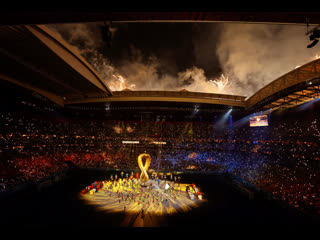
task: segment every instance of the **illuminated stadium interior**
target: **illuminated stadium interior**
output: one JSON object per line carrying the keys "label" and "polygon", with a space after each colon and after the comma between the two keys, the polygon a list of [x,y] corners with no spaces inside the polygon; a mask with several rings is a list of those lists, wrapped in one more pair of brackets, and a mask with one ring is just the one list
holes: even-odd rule
{"label": "illuminated stadium interior", "polygon": [[[109,76],[89,60],[80,48],[69,39],[63,39],[63,31],[55,32],[51,22],[42,20],[37,24],[6,24],[0,27],[0,58],[2,67],[0,71],[0,97],[1,101],[0,126],[0,199],[1,211],[5,216],[0,223],[6,225],[17,224],[35,226],[60,224],[66,226],[148,227],[159,226],[173,227],[192,226],[208,226],[212,224],[255,223],[271,223],[282,224],[319,223],[320,207],[320,152],[320,57],[311,58],[303,64],[274,77],[264,84],[248,81],[248,94],[244,95],[246,87],[236,94],[226,91],[231,86],[237,89],[236,76],[218,73],[215,78],[208,78],[196,67],[179,72],[177,79],[167,77],[170,81],[183,80],[183,84],[162,89],[135,89],[132,83],[133,75],[124,76],[129,70]],[[195,87],[202,78],[205,92]],[[139,154],[150,154],[150,161],[145,157],[138,163]],[[118,16],[130,22],[125,15]],[[116,89],[114,83],[118,83],[120,87]],[[173,15],[178,18],[187,16]]]}

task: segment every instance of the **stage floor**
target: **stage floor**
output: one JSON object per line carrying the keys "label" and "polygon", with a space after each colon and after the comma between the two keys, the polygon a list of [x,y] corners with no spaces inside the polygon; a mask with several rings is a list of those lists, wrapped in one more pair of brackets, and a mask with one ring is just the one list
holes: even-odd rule
{"label": "stage floor", "polygon": [[[125,216],[121,226],[136,226],[153,225],[153,219],[155,219],[159,216],[172,215],[185,212],[192,211],[192,209],[200,207],[208,201],[203,196],[203,192],[199,198],[194,192],[191,197],[187,192],[187,186],[192,189],[192,183],[183,183],[165,180],[149,180],[142,188],[139,180],[133,179],[135,180],[116,181],[104,181],[103,187],[96,192],[93,191],[80,194],[80,198],[84,200],[86,204],[96,207],[97,211],[103,211],[107,213],[123,213]],[[199,186],[195,186],[199,189]]]}
{"label": "stage floor", "polygon": [[[153,201],[152,196],[157,197],[156,192],[161,192],[165,198],[163,189],[164,183],[160,181],[159,188],[150,189],[149,196],[137,195],[134,200],[141,199],[140,205],[136,202],[129,202],[121,199],[120,204],[116,189],[112,192],[103,188],[95,194],[81,195],[82,189],[96,180],[102,181],[110,176],[110,172],[80,169],[54,185],[40,191],[28,191],[10,196],[5,199],[0,199],[0,210],[1,214],[0,223],[3,228],[14,226],[33,228],[74,228],[79,229],[113,227],[133,227],[137,226],[152,227],[167,227],[182,228],[197,227],[210,229],[219,225],[268,224],[306,224],[313,223],[310,218],[303,216],[298,216],[288,208],[274,204],[267,200],[256,198],[252,200],[233,189],[224,177],[220,175],[202,174],[183,174],[181,181],[180,197],[168,196],[168,201],[160,199]],[[181,186],[187,183],[195,183],[204,194],[203,200],[190,200]],[[184,211],[185,206],[188,210]]]}

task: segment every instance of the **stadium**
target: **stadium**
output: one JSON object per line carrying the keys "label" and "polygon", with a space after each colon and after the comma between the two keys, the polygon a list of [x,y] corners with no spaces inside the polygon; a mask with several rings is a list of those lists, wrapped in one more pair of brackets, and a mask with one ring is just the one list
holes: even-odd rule
{"label": "stadium", "polygon": [[[1,89],[0,176],[0,191],[1,224],[35,228],[57,226],[102,227],[208,227],[218,224],[318,224],[320,212],[319,155],[320,133],[320,58],[313,59],[272,80],[249,97],[240,95],[191,91],[186,89],[174,90],[134,90],[124,87],[120,90],[113,90],[92,65],[74,48],[46,25],[53,22],[94,21],[107,21],[108,14],[89,14],[81,16],[65,13],[61,15],[16,17],[11,22],[2,17],[3,23],[0,28]],[[300,16],[257,15],[252,18],[243,18],[240,13],[231,15],[225,13],[223,17],[214,15],[130,13],[113,14],[113,21],[216,21],[281,22],[298,23]]]}

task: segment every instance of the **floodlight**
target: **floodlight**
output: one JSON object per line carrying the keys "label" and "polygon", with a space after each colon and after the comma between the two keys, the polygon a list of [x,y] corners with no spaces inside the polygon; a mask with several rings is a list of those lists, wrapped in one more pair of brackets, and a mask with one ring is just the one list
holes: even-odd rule
{"label": "floodlight", "polygon": [[311,48],[316,45],[319,41],[317,38],[320,38],[320,30],[316,28],[312,31],[312,33],[309,37],[310,41],[314,41],[312,43],[307,46],[307,48]]}
{"label": "floodlight", "polygon": [[307,48],[311,48],[316,45],[319,41],[320,40],[315,39],[312,43],[307,46]]}

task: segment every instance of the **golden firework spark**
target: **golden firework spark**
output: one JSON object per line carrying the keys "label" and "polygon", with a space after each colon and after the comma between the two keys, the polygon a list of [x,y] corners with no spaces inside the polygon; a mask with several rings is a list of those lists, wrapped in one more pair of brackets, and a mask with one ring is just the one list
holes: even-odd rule
{"label": "golden firework spark", "polygon": [[117,75],[113,74],[112,76],[116,79],[116,83],[115,81],[112,82],[114,83],[110,85],[110,87],[117,91],[121,91],[127,88],[133,88],[137,85],[133,84],[129,85],[131,86],[127,86],[127,82],[123,76],[119,75]]}
{"label": "golden firework spark", "polygon": [[207,82],[217,88],[217,89],[220,93],[222,91],[227,87],[231,86],[232,83],[230,82],[228,77],[226,77],[222,74],[220,77],[213,80],[210,80]]}

